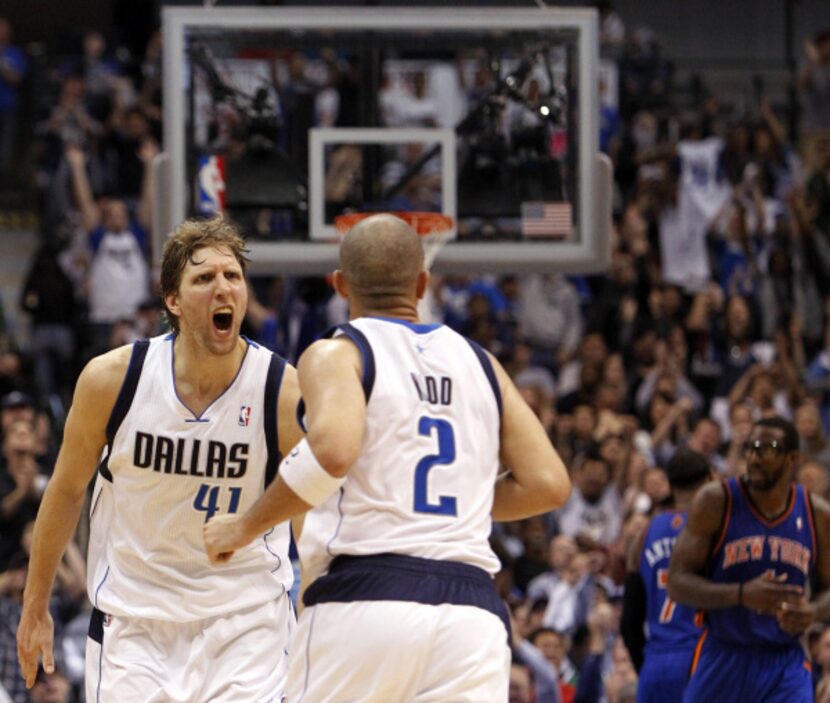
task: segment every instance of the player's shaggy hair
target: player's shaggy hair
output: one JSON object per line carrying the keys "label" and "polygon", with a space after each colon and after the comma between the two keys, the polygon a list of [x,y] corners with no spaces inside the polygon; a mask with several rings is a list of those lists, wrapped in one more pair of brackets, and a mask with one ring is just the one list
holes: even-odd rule
{"label": "player's shaggy hair", "polygon": [[166,296],[178,293],[183,271],[188,262],[195,263],[194,256],[199,249],[207,247],[225,248],[237,259],[244,273],[250,260],[246,256],[248,250],[238,228],[220,215],[206,220],[187,220],[177,227],[165,243],[163,250],[160,277],[161,293],[167,320],[171,328],[178,333],[179,327],[178,318],[170,312],[166,304]]}

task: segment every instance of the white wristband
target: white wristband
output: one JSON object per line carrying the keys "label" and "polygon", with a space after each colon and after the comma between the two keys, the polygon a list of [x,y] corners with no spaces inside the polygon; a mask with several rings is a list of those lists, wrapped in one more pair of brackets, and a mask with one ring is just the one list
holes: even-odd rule
{"label": "white wristband", "polygon": [[345,477],[337,478],[328,473],[318,462],[311,449],[306,438],[303,438],[283,460],[279,467],[278,473],[293,492],[305,502],[314,507],[319,505],[340,488],[345,481]]}

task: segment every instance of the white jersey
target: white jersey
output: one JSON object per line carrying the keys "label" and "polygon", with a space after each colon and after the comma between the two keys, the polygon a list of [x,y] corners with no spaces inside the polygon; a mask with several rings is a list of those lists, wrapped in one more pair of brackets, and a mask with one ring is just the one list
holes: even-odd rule
{"label": "white jersey", "polygon": [[339,328],[337,334],[347,334],[361,350],[363,357],[363,378],[367,399],[366,432],[359,459],[351,468],[341,489],[323,504],[307,514],[298,546],[307,583],[326,571],[331,558],[341,555],[397,554],[469,564],[493,574],[499,569],[499,562],[489,545],[494,487],[498,471],[501,397],[492,366],[482,350],[446,326],[414,324],[385,318],[361,318]]}
{"label": "white jersey", "polygon": [[131,231],[127,230],[119,233],[105,232],[93,256],[90,269],[90,317],[94,322],[113,323],[133,316],[141,303],[147,300],[149,293],[149,269],[146,259],[136,238]]}
{"label": "white jersey", "polygon": [[213,514],[244,512],[259,498],[278,467],[277,402],[285,361],[250,341],[239,371],[230,386],[198,417],[178,399],[173,376],[173,334],[135,343],[129,369],[107,428],[108,445],[99,471],[91,507],[88,589],[93,606],[108,614],[181,622],[204,619],[265,603],[284,594],[294,581],[288,554],[289,530],[287,523],[276,527],[239,552],[226,565],[211,565],[204,549],[202,527]]}
{"label": "white jersey", "polygon": [[[719,172],[719,162],[724,143],[720,137],[713,136],[702,140],[685,140],[678,143],[677,148],[681,166],[679,198],[681,202],[681,209],[685,205],[691,208],[690,218],[701,221],[700,227],[705,229],[721,208],[728,197],[732,196],[732,188]],[[693,230],[698,229],[691,224]]]}

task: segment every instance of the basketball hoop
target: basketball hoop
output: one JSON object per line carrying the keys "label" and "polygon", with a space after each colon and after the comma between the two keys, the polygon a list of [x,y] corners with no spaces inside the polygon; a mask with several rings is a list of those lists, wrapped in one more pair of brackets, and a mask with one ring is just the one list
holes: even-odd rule
{"label": "basketball hoop", "polygon": [[[452,218],[439,213],[429,212],[413,212],[395,211],[386,213],[401,219],[408,223],[421,239],[424,252],[425,268],[429,270],[437,255],[445,243],[452,237],[453,223]],[[360,212],[339,215],[334,218],[334,225],[338,232],[343,236],[356,224],[366,218],[381,213],[377,212]]]}

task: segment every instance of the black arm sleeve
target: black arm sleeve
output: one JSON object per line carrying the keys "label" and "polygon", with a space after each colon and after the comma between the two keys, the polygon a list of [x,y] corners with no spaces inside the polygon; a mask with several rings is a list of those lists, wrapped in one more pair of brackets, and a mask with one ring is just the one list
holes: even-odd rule
{"label": "black arm sleeve", "polygon": [[644,624],[646,619],[646,603],[647,599],[645,585],[640,574],[636,572],[628,572],[625,577],[624,588],[623,608],[620,626],[621,634],[633,664],[638,673],[642,666],[644,656],[643,652],[645,644]]}

